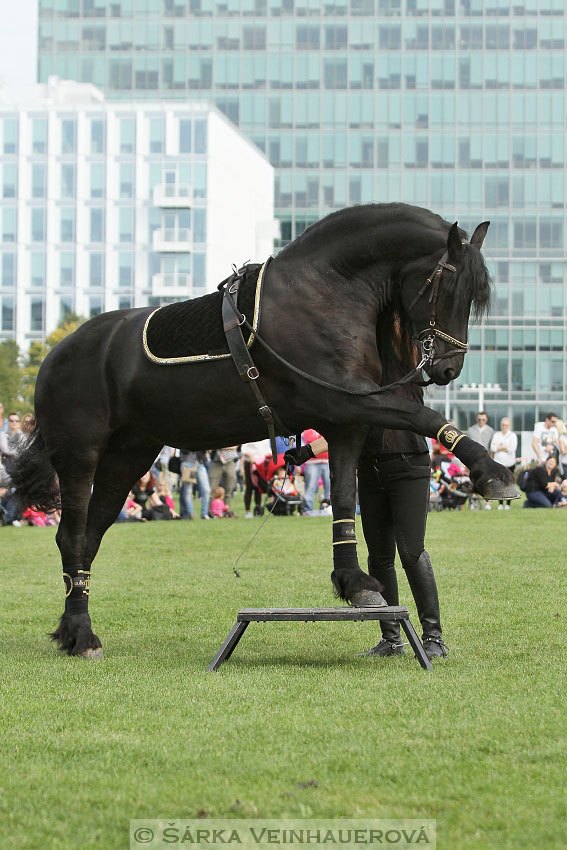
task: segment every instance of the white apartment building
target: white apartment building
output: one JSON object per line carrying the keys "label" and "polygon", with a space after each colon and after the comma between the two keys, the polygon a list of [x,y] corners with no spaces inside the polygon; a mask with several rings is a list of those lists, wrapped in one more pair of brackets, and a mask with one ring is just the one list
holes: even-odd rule
{"label": "white apartment building", "polygon": [[272,252],[279,225],[274,216],[274,170],[265,157],[214,107],[202,102],[186,103],[164,102],[106,103],[103,94],[93,86],[55,79],[33,88],[30,102],[18,107],[0,103],[0,340],[14,337],[23,350],[34,340],[46,337],[69,311],[88,317],[105,311],[186,299],[210,292],[231,272],[231,264],[263,260]]}

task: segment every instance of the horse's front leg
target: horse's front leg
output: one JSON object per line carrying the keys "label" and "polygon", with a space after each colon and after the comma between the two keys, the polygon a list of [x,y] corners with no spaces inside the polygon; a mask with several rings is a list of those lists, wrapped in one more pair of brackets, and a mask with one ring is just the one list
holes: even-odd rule
{"label": "horse's front leg", "polygon": [[368,429],[343,427],[338,431],[326,429],[325,436],[329,444],[329,458],[331,481],[331,500],[333,516],[333,561],[334,567],[331,578],[338,596],[356,606],[383,606],[387,604],[380,592],[382,588],[379,582],[360,569],[357,556],[355,529],[356,494],[356,468],[361,449]]}

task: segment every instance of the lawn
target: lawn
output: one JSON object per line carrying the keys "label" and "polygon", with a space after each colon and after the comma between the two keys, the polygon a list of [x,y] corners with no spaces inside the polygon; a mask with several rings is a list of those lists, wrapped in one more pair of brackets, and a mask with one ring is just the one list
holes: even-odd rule
{"label": "lawn", "polygon": [[[90,607],[94,627],[104,643],[105,661],[93,662],[59,656],[45,634],[56,625],[64,592],[53,529],[0,528],[0,686],[2,694],[0,800],[2,847],[26,850],[127,849],[130,818],[266,818],[329,817],[437,819],[437,846],[443,850],[551,850],[565,847],[566,693],[566,511],[522,511],[517,503],[511,512],[447,512],[430,516],[427,539],[438,579],[449,658],[425,673],[410,653],[401,658],[373,659],[356,656],[377,641],[376,623],[252,623],[231,659],[214,675],[206,669],[242,606],[332,606],[330,518],[270,518],[240,562],[241,579],[232,576],[232,563],[261,521],[239,519],[114,526],[107,534],[93,572]],[[401,596],[418,625],[405,578],[401,575]]]}

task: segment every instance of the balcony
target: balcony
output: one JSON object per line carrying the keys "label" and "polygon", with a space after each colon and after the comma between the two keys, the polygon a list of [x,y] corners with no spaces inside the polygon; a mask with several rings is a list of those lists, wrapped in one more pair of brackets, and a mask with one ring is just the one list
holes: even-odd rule
{"label": "balcony", "polygon": [[158,207],[165,208],[179,208],[190,209],[193,205],[193,191],[191,186],[167,183],[153,187],[153,204]]}
{"label": "balcony", "polygon": [[190,275],[186,273],[181,273],[173,272],[171,273],[159,273],[152,276],[152,293],[154,296],[175,297],[185,296],[189,297],[191,293],[191,286]]}
{"label": "balcony", "polygon": [[178,252],[189,253],[191,245],[191,230],[188,228],[163,228],[154,231],[152,240],[153,250],[157,252]]}

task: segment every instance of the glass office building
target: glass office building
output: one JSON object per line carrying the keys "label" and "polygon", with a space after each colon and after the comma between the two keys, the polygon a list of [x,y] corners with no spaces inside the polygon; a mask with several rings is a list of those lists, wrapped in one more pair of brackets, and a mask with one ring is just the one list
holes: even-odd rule
{"label": "glass office building", "polygon": [[39,0],[39,81],[46,81],[51,74],[97,84],[109,99],[208,99],[221,109],[269,158],[276,171],[276,208],[283,243],[328,212],[352,203],[399,200],[425,206],[470,230],[482,220],[492,220],[484,250],[495,280],[495,300],[490,318],[470,332],[471,349],[460,379],[446,393],[437,391],[433,404],[446,406],[460,425],[469,424],[481,398],[493,419],[509,413],[515,430],[526,430],[550,408],[566,417],[565,223],[566,13],[562,0],[261,0]]}

